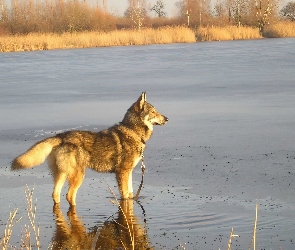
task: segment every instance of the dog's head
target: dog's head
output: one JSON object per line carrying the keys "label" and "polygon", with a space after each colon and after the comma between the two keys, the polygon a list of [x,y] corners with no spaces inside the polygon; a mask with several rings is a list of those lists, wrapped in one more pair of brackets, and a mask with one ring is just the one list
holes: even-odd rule
{"label": "dog's head", "polygon": [[141,118],[141,119],[147,127],[151,130],[153,130],[153,125],[164,125],[168,120],[168,118],[158,112],[155,107],[146,101],[146,94],[144,91],[135,103],[133,106],[134,112],[138,114]]}

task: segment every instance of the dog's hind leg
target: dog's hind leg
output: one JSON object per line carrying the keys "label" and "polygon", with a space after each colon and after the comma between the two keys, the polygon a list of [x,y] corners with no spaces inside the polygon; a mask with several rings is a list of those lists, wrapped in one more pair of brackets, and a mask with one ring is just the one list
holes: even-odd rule
{"label": "dog's hind leg", "polygon": [[55,204],[61,203],[60,202],[60,196],[61,190],[67,178],[67,177],[66,173],[60,172],[56,173],[55,172],[54,179],[54,190],[52,196]]}
{"label": "dog's hind leg", "polygon": [[53,153],[49,155],[48,159],[48,163],[52,173],[54,180],[54,189],[52,195],[53,200],[55,204],[59,204],[60,202],[60,196],[61,190],[67,178],[67,174],[63,172],[59,169],[57,164],[56,161],[56,155],[57,154]]}
{"label": "dog's hind leg", "polygon": [[75,172],[75,173],[68,177],[69,183],[69,189],[66,197],[68,202],[69,202],[70,206],[75,206],[76,204],[76,195],[78,190],[81,185],[84,178],[85,173],[83,172]]}

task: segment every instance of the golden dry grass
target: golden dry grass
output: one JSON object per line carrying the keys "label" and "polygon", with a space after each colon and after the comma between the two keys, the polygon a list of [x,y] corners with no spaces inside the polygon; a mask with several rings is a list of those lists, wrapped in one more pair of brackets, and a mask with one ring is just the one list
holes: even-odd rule
{"label": "golden dry grass", "polygon": [[[25,193],[26,197],[27,205],[26,209],[29,223],[24,225],[22,232],[21,238],[22,248],[17,248],[16,246],[12,246],[9,242],[13,231],[13,227],[23,218],[21,217],[17,219],[18,211],[17,207],[13,212],[10,212],[10,216],[8,220],[4,231],[4,235],[0,239],[0,246],[3,250],[12,249],[41,249],[40,234],[40,228],[36,221],[36,204],[33,204],[33,198],[34,188],[31,189],[26,185]],[[32,238],[35,237],[35,239]]]}
{"label": "golden dry grass", "polygon": [[70,33],[57,34],[51,33],[44,34],[34,33],[26,35],[4,36],[0,38],[0,52],[23,51],[42,50],[75,48],[98,47],[116,46],[137,45],[157,44],[178,43],[182,43],[195,42],[195,34],[191,29],[181,26],[176,26],[174,27],[164,27],[157,29],[150,29],[150,28],[139,30],[119,30],[108,32],[92,32]]}
{"label": "golden dry grass", "polygon": [[263,31],[263,36],[269,38],[280,38],[291,37],[295,37],[295,22],[289,22],[285,21],[287,22],[280,22],[270,25],[265,26],[265,27]]}
{"label": "golden dry grass", "polygon": [[249,27],[243,26],[238,27],[236,26],[229,26],[219,27],[211,26],[209,27],[202,27],[198,28],[196,32],[196,36],[198,41],[211,41],[232,40],[253,39],[262,38],[260,34],[258,28]]}

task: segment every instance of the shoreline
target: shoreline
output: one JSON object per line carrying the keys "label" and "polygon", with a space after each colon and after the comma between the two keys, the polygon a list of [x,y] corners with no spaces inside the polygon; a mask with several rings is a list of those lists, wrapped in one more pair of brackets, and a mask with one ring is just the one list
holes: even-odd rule
{"label": "shoreline", "polygon": [[25,35],[9,36],[0,38],[0,52],[9,52],[43,50],[61,49],[80,48],[106,47],[119,46],[142,45],[158,44],[181,43],[191,43],[196,41],[194,32],[189,28],[181,26],[176,26],[174,27],[165,27],[157,29],[153,29],[149,28],[140,30],[117,30],[109,32],[92,32],[70,33],[64,33],[60,34],[50,33],[39,34],[37,33]]}
{"label": "shoreline", "polygon": [[65,49],[84,48],[107,47],[138,45],[165,44],[180,43],[191,43],[207,41],[220,41],[243,40],[250,40],[266,38],[284,38],[295,37],[295,24],[281,22],[276,24],[267,26],[261,35],[258,30],[260,29],[246,26],[232,26],[216,27],[212,26],[208,27],[199,27],[196,31],[184,26],[167,26],[156,29],[148,28],[144,28],[140,30],[116,30],[108,32],[86,32],[64,33],[59,34],[55,33],[30,33],[26,35],[10,35],[0,37],[0,52],[13,52],[36,51],[44,50]]}

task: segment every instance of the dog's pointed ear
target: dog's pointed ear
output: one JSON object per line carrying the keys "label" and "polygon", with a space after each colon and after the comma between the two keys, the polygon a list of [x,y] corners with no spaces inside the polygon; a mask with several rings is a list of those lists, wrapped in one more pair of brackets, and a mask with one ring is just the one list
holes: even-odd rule
{"label": "dog's pointed ear", "polygon": [[143,109],[144,104],[146,101],[146,92],[142,92],[141,96],[139,97],[137,101],[134,105],[134,108],[135,112],[138,112]]}

